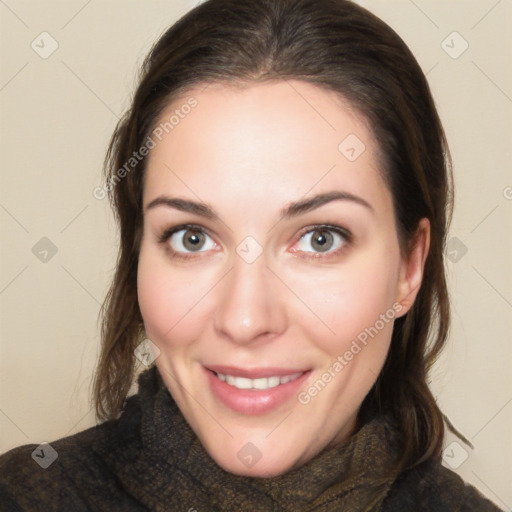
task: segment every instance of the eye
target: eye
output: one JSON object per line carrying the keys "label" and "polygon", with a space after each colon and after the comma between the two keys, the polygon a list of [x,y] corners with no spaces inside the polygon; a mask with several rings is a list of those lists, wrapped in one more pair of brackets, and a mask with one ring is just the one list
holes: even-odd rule
{"label": "eye", "polygon": [[173,228],[162,234],[159,241],[163,243],[167,242],[170,250],[174,253],[185,253],[185,254],[202,252],[210,250],[215,247],[215,243],[211,237],[200,228],[192,226],[178,226],[180,227]]}
{"label": "eye", "polygon": [[318,226],[313,229],[311,229],[302,235],[298,243],[298,248],[300,251],[319,254],[328,253],[336,253],[343,248],[346,244],[350,242],[350,238],[349,234],[340,228],[323,226]]}

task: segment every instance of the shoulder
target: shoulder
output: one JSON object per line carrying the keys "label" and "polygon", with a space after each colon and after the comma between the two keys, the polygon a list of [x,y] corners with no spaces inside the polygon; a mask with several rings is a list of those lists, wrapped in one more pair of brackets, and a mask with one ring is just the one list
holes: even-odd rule
{"label": "shoulder", "polygon": [[[138,510],[133,507],[128,508],[127,497],[124,497],[109,463],[109,457],[114,457],[123,447],[125,442],[127,450],[134,443],[133,436],[125,439],[122,432],[118,427],[119,421],[107,422],[74,435],[41,445],[33,444],[21,446],[11,450],[0,457],[0,511],[12,512],[38,510],[73,510],[78,512],[88,510],[105,510],[105,505],[116,499],[110,510]],[[123,501],[126,508],[118,508]]]}
{"label": "shoulder", "polygon": [[384,503],[383,512],[420,511],[453,512],[501,512],[499,508],[485,497],[474,487],[468,484],[458,475],[437,461],[429,460],[405,472],[395,481]]}

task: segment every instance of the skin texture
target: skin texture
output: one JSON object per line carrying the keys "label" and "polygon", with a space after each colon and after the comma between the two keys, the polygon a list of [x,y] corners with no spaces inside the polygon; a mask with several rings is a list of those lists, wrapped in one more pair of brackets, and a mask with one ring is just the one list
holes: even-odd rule
{"label": "skin texture", "polygon": [[[301,81],[277,81],[241,87],[217,84],[197,88],[174,100],[160,119],[165,120],[193,95],[198,105],[151,149],[144,186],[144,225],[138,272],[138,298],[148,338],[161,350],[155,362],[169,390],[211,457],[225,470],[239,475],[273,476],[302,465],[324,449],[345,442],[354,433],[357,411],[383,366],[390,344],[394,319],[408,312],[420,287],[429,241],[429,223],[423,219],[413,249],[404,257],[400,251],[390,193],[380,174],[375,141],[363,118],[336,94]],[[240,414],[222,404],[210,390],[204,366],[218,364],[248,369],[273,367],[311,371],[298,393],[276,408],[262,414]],[[323,192],[342,191],[363,199],[370,207],[351,200],[336,200],[295,217],[280,219],[280,211],[291,203]],[[207,203],[220,217],[213,219],[162,205],[147,209],[148,204],[161,195]],[[164,230],[186,223],[201,226],[206,234],[204,246],[195,252],[182,246],[184,231],[163,243],[158,240]],[[324,253],[306,232],[323,223],[338,226],[352,233],[351,241],[332,234],[332,243]],[[366,328],[384,325],[378,332],[337,372],[332,367]],[[360,156],[351,162],[337,146],[351,133],[366,145]],[[251,442],[262,458],[249,468],[236,454]],[[316,393],[307,391],[331,368],[331,379]],[[249,255],[261,254],[250,264],[237,251],[238,246],[249,250]],[[382,314],[391,309],[393,319],[376,324]],[[187,260],[172,256],[172,249],[189,256]]]}

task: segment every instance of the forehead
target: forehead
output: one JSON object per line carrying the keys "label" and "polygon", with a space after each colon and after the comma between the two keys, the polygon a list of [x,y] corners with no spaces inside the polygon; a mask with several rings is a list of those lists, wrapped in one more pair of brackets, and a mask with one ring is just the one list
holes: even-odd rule
{"label": "forehead", "polygon": [[222,84],[212,84],[195,88],[175,99],[164,111],[156,125],[158,132],[153,131],[155,146],[150,152],[144,190],[146,202],[159,193],[181,194],[190,197],[191,193],[199,196],[206,191],[215,199],[227,200],[231,197],[257,198],[263,208],[262,198],[269,202],[274,199],[280,203],[294,200],[310,191],[315,193],[341,188],[357,195],[379,194],[385,186],[380,174],[375,141],[365,118],[357,113],[347,101],[335,93],[305,82],[292,80],[252,84],[244,87]]}

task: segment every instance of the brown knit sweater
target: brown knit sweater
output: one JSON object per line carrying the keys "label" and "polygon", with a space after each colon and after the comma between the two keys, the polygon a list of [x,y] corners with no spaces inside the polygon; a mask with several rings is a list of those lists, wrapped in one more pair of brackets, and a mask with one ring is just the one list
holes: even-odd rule
{"label": "brown knit sweater", "polygon": [[[454,473],[435,462],[426,463],[396,478],[389,475],[386,482],[378,486],[371,483],[370,477],[385,475],[388,464],[396,454],[399,438],[391,420],[381,415],[368,415],[355,435],[343,446],[326,450],[300,468],[273,478],[251,478],[234,475],[224,471],[210,458],[189,426],[162,382],[156,367],[140,375],[138,394],[128,400],[124,411],[119,420],[107,422],[75,435],[49,443],[58,456],[45,470],[35,461],[50,461],[55,455],[48,447],[38,451],[36,444],[17,448],[0,457],[0,510],[12,512],[25,511],[172,511],[195,512],[217,511],[284,512],[310,511],[453,512],[495,512],[500,510]],[[347,478],[350,469],[352,476]]]}

